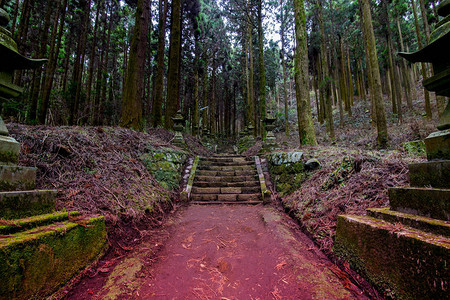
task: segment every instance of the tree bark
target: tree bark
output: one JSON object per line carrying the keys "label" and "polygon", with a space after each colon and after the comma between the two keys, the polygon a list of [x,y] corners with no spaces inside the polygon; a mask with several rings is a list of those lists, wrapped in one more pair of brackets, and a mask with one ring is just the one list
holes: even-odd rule
{"label": "tree bark", "polygon": [[308,63],[307,34],[304,1],[302,0],[294,0],[295,29],[297,45],[295,55],[295,84],[297,104],[298,125],[300,145],[317,145],[310,105],[309,88]]}
{"label": "tree bark", "polygon": [[132,38],[129,56],[127,72],[123,93],[122,104],[122,112],[119,124],[122,127],[129,128],[140,131],[143,130],[142,102],[143,82],[141,79],[143,75],[144,71],[147,40],[147,31],[150,11],[149,10],[149,0],[138,0],[137,10],[135,16],[135,25]]}
{"label": "tree bark", "polygon": [[162,108],[163,104],[164,74],[165,64],[164,60],[165,46],[165,37],[166,23],[168,8],[168,4],[167,0],[159,0],[159,7],[158,40],[157,61],[157,68],[154,87],[155,92],[153,101],[152,110],[152,117],[153,127],[157,127],[162,126]]}
{"label": "tree bark", "polygon": [[317,0],[318,14],[319,28],[320,32],[321,46],[320,52],[322,71],[321,82],[320,86],[322,87],[320,91],[321,94],[324,95],[326,109],[325,110],[327,125],[328,132],[331,140],[335,140],[335,136],[333,120],[333,112],[331,94],[330,87],[331,89],[331,81],[329,77],[328,62],[326,52],[325,29],[324,29],[322,0]]}
{"label": "tree bark", "polygon": [[[266,78],[265,74],[264,53],[264,36],[262,24],[262,6],[263,0],[258,0],[258,42],[259,54],[258,58],[259,62],[259,72],[260,78],[259,87],[260,115],[260,120],[263,121],[266,116]],[[261,126],[260,133],[263,140],[265,136],[265,131],[263,126]]]}
{"label": "tree bark", "polygon": [[179,104],[180,88],[180,74],[181,52],[181,36],[182,32],[181,11],[181,0],[173,0],[172,5],[171,34],[170,39],[169,60],[168,77],[167,88],[167,102],[165,114],[165,128],[172,130],[173,128],[173,122],[172,118],[176,115]]}
{"label": "tree bark", "polygon": [[374,99],[375,108],[376,112],[377,138],[378,145],[383,148],[387,147],[388,143],[388,135],[384,104],[382,95],[380,74],[374,34],[372,22],[369,0],[360,0],[361,16],[364,28],[368,53],[369,72],[368,72],[372,79],[373,85],[373,92],[372,96]]}

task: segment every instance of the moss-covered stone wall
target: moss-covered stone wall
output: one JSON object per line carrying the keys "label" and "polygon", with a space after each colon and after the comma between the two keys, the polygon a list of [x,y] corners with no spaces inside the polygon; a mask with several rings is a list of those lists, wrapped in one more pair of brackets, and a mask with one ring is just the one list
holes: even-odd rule
{"label": "moss-covered stone wall", "polygon": [[165,189],[169,190],[173,190],[178,188],[181,178],[181,172],[184,165],[188,157],[187,153],[182,151],[178,151],[171,148],[163,148],[157,149],[153,148],[149,148],[147,152],[141,155],[141,159],[146,165],[147,169],[151,172],[154,177]]}
{"label": "moss-covered stone wall", "polygon": [[277,191],[281,196],[287,195],[299,189],[303,181],[306,181],[307,176],[302,159],[304,154],[301,152],[273,152],[266,155],[273,184],[274,184]]}

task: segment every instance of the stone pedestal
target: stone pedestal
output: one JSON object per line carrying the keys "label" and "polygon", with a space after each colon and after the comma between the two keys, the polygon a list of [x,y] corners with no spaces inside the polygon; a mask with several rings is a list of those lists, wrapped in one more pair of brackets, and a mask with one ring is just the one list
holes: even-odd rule
{"label": "stone pedestal", "polygon": [[427,154],[427,158],[429,161],[434,160],[450,160],[450,129],[440,131],[430,134],[425,140],[426,150]]}

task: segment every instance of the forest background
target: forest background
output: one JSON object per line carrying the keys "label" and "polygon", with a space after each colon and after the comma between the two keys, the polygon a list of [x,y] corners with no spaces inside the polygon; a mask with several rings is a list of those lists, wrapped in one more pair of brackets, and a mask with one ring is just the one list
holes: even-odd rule
{"label": "forest background", "polygon": [[443,112],[445,100],[421,89],[421,80],[431,75],[431,68],[425,64],[411,65],[397,55],[397,51],[415,51],[427,44],[431,27],[439,20],[436,10],[437,1],[415,0],[371,1],[318,0],[306,1],[233,0],[229,1],[197,0],[139,0],[135,1],[99,0],[63,0],[59,1],[1,0],[0,4],[12,15],[9,27],[22,53],[35,58],[48,57],[48,64],[34,71],[17,71],[14,78],[15,83],[26,87],[23,97],[3,103],[2,112],[8,119],[31,124],[66,125],[118,125],[139,130],[151,127],[173,128],[172,118],[180,108],[186,122],[187,131],[195,135],[206,132],[234,138],[250,124],[255,136],[264,136],[263,121],[270,110],[277,118],[277,129],[289,135],[292,127],[301,144],[316,144],[314,127],[326,129],[328,142],[336,141],[335,127],[344,128],[355,121],[354,113],[370,114],[370,126],[377,129],[377,144],[386,148],[389,138],[386,120],[391,124],[402,124],[406,112],[429,119]]}

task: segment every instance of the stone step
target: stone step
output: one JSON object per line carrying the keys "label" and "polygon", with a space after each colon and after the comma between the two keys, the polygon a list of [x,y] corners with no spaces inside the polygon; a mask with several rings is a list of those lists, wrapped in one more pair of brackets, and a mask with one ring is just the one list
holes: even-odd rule
{"label": "stone step", "polygon": [[207,170],[197,170],[196,173],[197,176],[212,176],[217,177],[238,176],[255,176],[257,175],[257,171],[258,170],[255,169],[251,170],[233,170],[227,171]]}
{"label": "stone step", "polygon": [[232,176],[234,175],[226,176],[219,176],[201,175],[197,173],[200,171],[197,171],[196,174],[194,181],[194,185],[198,182],[226,182],[230,183],[234,182],[238,182],[253,181],[258,180],[258,176],[256,174],[249,176]]}
{"label": "stone step", "polygon": [[235,161],[227,162],[229,161],[224,162],[218,161],[209,161],[201,160],[199,164],[199,166],[203,167],[204,166],[242,166],[246,165],[253,166],[256,164],[252,161],[245,161],[247,160],[239,161]]}
{"label": "stone step", "polygon": [[450,259],[450,239],[442,236],[429,233],[405,226],[397,226],[388,222],[367,216],[357,216],[344,215],[338,216],[337,229],[334,247],[334,251],[340,258],[349,262],[351,267],[361,274],[373,284],[393,298],[418,299],[448,299],[448,283],[450,279],[449,263]]}
{"label": "stone step", "polygon": [[260,192],[261,190],[259,186],[253,187],[206,187],[208,188],[196,187],[194,186],[192,189],[192,193],[195,194],[251,194]]}
{"label": "stone step", "polygon": [[249,161],[244,157],[209,157],[207,158],[201,158],[201,162],[212,163],[216,162],[221,163],[239,163]]}
{"label": "stone step", "polygon": [[38,227],[22,232],[0,237],[0,299],[44,299],[63,285],[88,265],[97,260],[107,249],[106,231],[104,217],[82,218],[75,222],[61,222],[50,225]]}
{"label": "stone step", "polygon": [[224,182],[226,181],[218,182],[204,182],[198,181],[194,183],[194,186],[199,187],[259,187],[260,185],[259,181],[253,180],[252,181],[236,182]]}
{"label": "stone step", "polygon": [[391,188],[388,190],[391,209],[396,211],[413,214],[448,221],[450,221],[450,189],[436,189],[412,187],[406,187],[404,188]]}
{"label": "stone step", "polygon": [[80,216],[78,211],[74,211],[72,212],[59,212],[48,214],[19,219],[12,221],[11,224],[0,225],[0,235],[12,234],[17,232],[29,230],[36,227],[43,226],[54,223],[61,222],[69,220],[69,216],[74,217]]}
{"label": "stone step", "polygon": [[0,165],[0,191],[6,191],[27,190],[31,190],[35,188],[36,176],[36,168],[28,167],[22,167],[10,165]]}
{"label": "stone step", "polygon": [[450,237],[450,222],[441,220],[424,217],[390,210],[389,208],[371,208],[367,210],[368,216],[375,218],[381,219],[394,224],[399,223],[420,230],[434,234],[443,236]]}
{"label": "stone step", "polygon": [[198,194],[192,193],[191,196],[191,200],[194,201],[223,201],[228,202],[233,201],[237,202],[244,201],[260,201],[261,199],[261,193],[249,194]]}
{"label": "stone step", "polygon": [[261,204],[264,202],[262,201],[219,201],[215,200],[217,201],[193,201],[190,203],[197,205],[256,205]]}
{"label": "stone step", "polygon": [[7,219],[18,219],[37,215],[51,213],[55,211],[56,199],[56,190],[32,190],[29,191],[0,192],[0,218]]}
{"label": "stone step", "polygon": [[442,161],[434,161],[422,163],[410,164],[409,169],[410,184],[414,187],[426,187],[430,186],[436,188],[443,188],[450,189],[450,160],[444,160]]}
{"label": "stone step", "polygon": [[208,165],[198,166],[198,170],[202,170],[221,171],[240,171],[238,170],[251,171],[256,170],[255,166],[247,165],[242,165],[244,166],[239,165],[233,166],[224,166]]}

